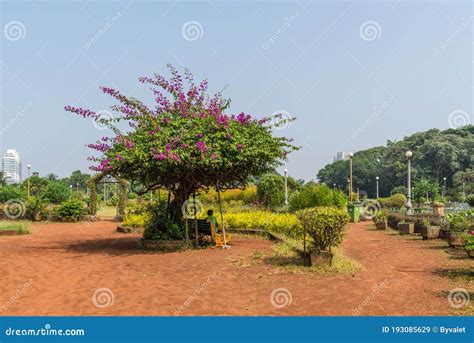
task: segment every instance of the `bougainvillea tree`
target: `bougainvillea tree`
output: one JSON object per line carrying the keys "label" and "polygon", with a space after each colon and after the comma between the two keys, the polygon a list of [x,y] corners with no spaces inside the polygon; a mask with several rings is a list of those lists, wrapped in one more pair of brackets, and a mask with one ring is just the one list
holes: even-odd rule
{"label": "bougainvillea tree", "polygon": [[[289,119],[279,115],[257,119],[246,113],[230,114],[225,112],[229,109],[230,100],[222,97],[221,92],[211,96],[207,94],[208,82],[204,80],[196,84],[191,73],[186,69],[183,78],[174,67],[168,65],[171,75],[169,79],[157,74],[152,77],[140,77],[139,82],[150,86],[156,102],[152,107],[132,97],[127,96],[112,88],[102,87],[101,90],[115,99],[117,103],[111,107],[114,116],[105,117],[99,112],[72,106],[65,106],[66,110],[100,122],[111,130],[114,135],[103,137],[89,147],[99,152],[100,156],[90,157],[98,164],[90,168],[94,170],[129,180],[133,189],[139,193],[144,193],[154,189],[163,188],[169,190],[173,195],[170,207],[170,216],[176,220],[180,219],[181,205],[191,194],[214,187],[224,190],[231,188],[245,187],[250,176],[260,175],[273,169],[284,161],[288,153],[296,149],[290,139],[272,136],[272,128],[281,125]],[[123,122],[129,125],[124,127]]]}

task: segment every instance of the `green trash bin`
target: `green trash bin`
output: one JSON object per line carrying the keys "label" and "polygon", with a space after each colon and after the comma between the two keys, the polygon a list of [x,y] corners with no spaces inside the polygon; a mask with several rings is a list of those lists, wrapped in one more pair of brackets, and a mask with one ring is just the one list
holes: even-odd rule
{"label": "green trash bin", "polygon": [[352,203],[348,205],[348,211],[350,216],[350,220],[352,223],[356,223],[359,222],[360,212],[360,204],[356,203]]}

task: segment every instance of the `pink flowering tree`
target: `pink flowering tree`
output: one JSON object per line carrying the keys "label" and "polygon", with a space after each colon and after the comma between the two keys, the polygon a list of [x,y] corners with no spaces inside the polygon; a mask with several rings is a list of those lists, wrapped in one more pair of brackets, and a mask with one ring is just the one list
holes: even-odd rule
{"label": "pink flowering tree", "polygon": [[223,98],[220,92],[212,96],[207,95],[208,81],[204,80],[196,84],[191,73],[187,69],[184,74],[185,82],[176,69],[169,65],[171,75],[169,79],[156,74],[152,77],[140,77],[139,82],[150,86],[156,102],[151,107],[133,97],[129,97],[114,89],[102,87],[102,91],[115,99],[117,103],[111,107],[114,117],[102,118],[99,112],[66,105],[66,110],[88,118],[92,118],[109,127],[113,135],[104,137],[88,146],[100,154],[89,158],[97,164],[90,169],[129,180],[134,191],[141,193],[160,188],[169,190],[173,196],[169,209],[171,218],[178,222],[181,217],[181,205],[191,194],[214,187],[224,190],[231,188],[245,187],[250,176],[258,176],[273,169],[286,159],[287,154],[296,149],[289,139],[272,135],[272,127],[281,125],[288,120],[279,115],[258,120],[247,114],[227,114],[231,100]]}

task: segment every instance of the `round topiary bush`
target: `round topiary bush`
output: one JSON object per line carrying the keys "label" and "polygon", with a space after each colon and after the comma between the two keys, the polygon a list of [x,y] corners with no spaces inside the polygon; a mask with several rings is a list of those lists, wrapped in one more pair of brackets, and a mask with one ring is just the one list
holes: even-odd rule
{"label": "round topiary bush", "polygon": [[345,228],[350,219],[348,214],[345,210],[329,207],[319,207],[302,210],[297,212],[297,216],[303,228],[303,230],[311,236],[313,240],[312,250],[319,252],[324,251],[330,251],[331,247],[336,247],[341,243],[344,236]]}

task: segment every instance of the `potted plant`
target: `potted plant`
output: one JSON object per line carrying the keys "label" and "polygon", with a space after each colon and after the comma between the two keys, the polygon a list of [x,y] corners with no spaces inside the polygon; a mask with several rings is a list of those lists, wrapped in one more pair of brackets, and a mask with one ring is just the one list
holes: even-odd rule
{"label": "potted plant", "polygon": [[466,242],[465,242],[463,233],[471,229],[474,222],[474,211],[467,211],[465,212],[453,213],[448,216],[449,226],[449,232],[447,236],[447,240],[450,247],[460,247],[464,246]]}
{"label": "potted plant", "polygon": [[388,215],[387,211],[383,210],[381,212],[380,210],[374,218],[375,225],[378,230],[387,230],[388,228],[387,219],[388,221]]}
{"label": "potted plant", "polygon": [[414,232],[414,223],[408,222],[404,220],[398,223],[398,229],[400,234],[402,235],[409,234],[413,234]]}
{"label": "potted plant", "polygon": [[470,258],[474,258],[474,231],[469,232],[471,233],[467,233],[463,235],[463,239],[464,239],[466,244],[465,245],[464,249],[466,250],[467,254]]}
{"label": "potted plant", "polygon": [[438,226],[434,226],[430,225],[430,221],[428,219],[424,219],[421,226],[420,227],[420,235],[421,233],[423,239],[425,240],[429,239],[438,238],[440,229]]}
{"label": "potted plant", "polygon": [[313,238],[312,246],[310,247],[309,260],[309,265],[315,265],[320,266],[324,265],[329,266],[332,264],[333,254],[330,249],[340,244],[343,238],[346,225],[350,218],[346,211],[339,209],[327,207],[318,207],[301,210],[297,212],[297,217],[301,224],[301,228]]}
{"label": "potted plant", "polygon": [[43,200],[37,197],[33,196],[31,196],[28,200],[27,202],[26,209],[27,216],[34,221],[40,221],[42,218],[42,212],[43,212],[45,208],[45,204]]}

